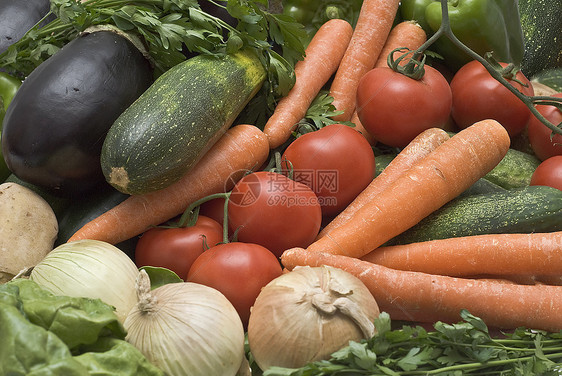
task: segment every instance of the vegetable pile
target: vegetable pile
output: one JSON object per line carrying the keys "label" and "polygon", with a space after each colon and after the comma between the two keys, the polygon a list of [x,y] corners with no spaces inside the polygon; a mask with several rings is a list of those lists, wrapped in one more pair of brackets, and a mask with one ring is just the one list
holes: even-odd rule
{"label": "vegetable pile", "polygon": [[542,1],[492,0],[464,1],[400,0],[186,0],[38,0],[0,3],[0,116],[1,126],[0,201],[0,373],[14,375],[218,375],[225,376],[562,374],[562,52],[558,43],[546,43],[536,27],[560,25],[559,9]]}

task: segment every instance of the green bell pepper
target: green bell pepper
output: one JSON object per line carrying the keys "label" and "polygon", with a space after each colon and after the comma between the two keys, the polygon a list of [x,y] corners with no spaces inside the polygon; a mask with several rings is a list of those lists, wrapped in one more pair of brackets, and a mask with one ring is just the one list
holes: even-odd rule
{"label": "green bell pepper", "polygon": [[[21,81],[17,78],[13,77],[6,73],[0,71],[0,132],[2,128],[2,124],[5,113],[9,105],[15,94],[21,85]],[[0,183],[5,181],[5,180],[11,173],[6,164],[3,157],[2,152],[0,147]]]}
{"label": "green bell pepper", "polygon": [[331,19],[337,18],[347,20],[353,27],[356,23],[363,0],[283,0],[283,13],[293,17],[298,22],[304,25],[309,37],[306,43],[308,43],[314,34],[322,24]]}
{"label": "green bell pepper", "polygon": [[[524,41],[519,14],[517,0],[447,0],[447,7],[451,29],[454,34],[462,43],[481,56],[493,51],[496,60],[517,65],[521,64],[524,51]],[[426,31],[430,35],[439,29],[442,20],[441,1],[431,0],[402,0],[400,11],[404,19],[412,19],[417,21]],[[454,45],[452,41],[442,35],[429,49],[438,53],[445,59],[445,64],[455,71],[463,65],[472,59],[464,52]]]}
{"label": "green bell pepper", "polygon": [[15,78],[4,72],[0,72],[0,130],[1,126],[5,112],[7,109],[9,104],[13,98],[15,94],[21,85],[21,81],[19,79]]}

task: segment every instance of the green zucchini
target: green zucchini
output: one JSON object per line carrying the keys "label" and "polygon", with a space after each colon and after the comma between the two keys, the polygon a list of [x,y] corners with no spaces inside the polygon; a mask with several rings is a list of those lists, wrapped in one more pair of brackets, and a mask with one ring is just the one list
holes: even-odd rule
{"label": "green zucchini", "polygon": [[536,156],[511,148],[510,148],[504,157],[494,169],[484,176],[484,178],[495,184],[507,189],[522,188],[528,186],[530,182],[533,173],[540,163],[540,161]]}
{"label": "green zucchini", "polygon": [[107,181],[118,190],[127,194],[141,194],[165,188],[180,179],[220,137],[232,124],[241,111],[262,86],[266,76],[265,69],[257,55],[250,51],[240,51],[235,54],[220,56],[199,55],[180,63],[163,74],[130,106],[119,116],[108,132],[102,148],[101,161],[102,170]]}
{"label": "green zucchini", "polygon": [[547,68],[562,67],[562,39],[561,35],[562,25],[562,0],[519,0],[518,2],[521,24],[524,36],[525,46],[525,50],[521,68],[522,72],[528,77],[532,77],[537,73]]}
{"label": "green zucchini", "polygon": [[433,213],[408,230],[389,241],[386,245],[406,244],[431,240],[474,235],[505,233],[517,233],[550,232],[562,230],[562,191],[548,186],[528,186],[528,187],[456,198]]}

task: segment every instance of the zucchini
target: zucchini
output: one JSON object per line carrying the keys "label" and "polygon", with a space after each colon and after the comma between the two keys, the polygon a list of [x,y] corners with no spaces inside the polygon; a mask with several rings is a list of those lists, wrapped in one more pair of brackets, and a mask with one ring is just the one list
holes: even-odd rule
{"label": "zucchini", "polygon": [[487,234],[512,233],[551,232],[562,230],[562,191],[548,186],[528,186],[528,187],[456,198],[433,213],[408,230],[389,241],[386,245],[406,244],[437,239]]}
{"label": "zucchini", "polygon": [[261,87],[266,76],[264,67],[257,56],[251,51],[240,51],[234,54],[221,56],[198,55],[175,66],[164,73],[129,107],[122,113],[109,130],[102,148],[101,164],[106,180],[119,191],[129,194],[141,194],[165,188],[180,179],[222,135],[232,124],[238,115]]}
{"label": "zucchini", "polygon": [[128,38],[111,31],[98,31],[82,34],[64,46],[52,56],[39,65],[24,81],[12,100],[5,114],[2,132],[2,149],[4,158],[9,169],[22,180],[64,197],[78,197],[96,190],[101,186],[107,186],[100,165],[100,157],[103,140],[107,132],[115,120],[153,81],[153,73],[149,62]]}
{"label": "zucchini", "polygon": [[529,185],[532,175],[540,163],[540,160],[534,155],[510,148],[503,159],[498,164],[494,169],[484,176],[484,178],[506,189],[522,188]]}
{"label": "zucchini", "polygon": [[521,68],[522,72],[528,77],[532,77],[537,73],[547,68],[562,67],[562,39],[561,35],[562,25],[562,0],[519,0],[518,2],[521,24],[524,36],[525,46],[525,50]]}

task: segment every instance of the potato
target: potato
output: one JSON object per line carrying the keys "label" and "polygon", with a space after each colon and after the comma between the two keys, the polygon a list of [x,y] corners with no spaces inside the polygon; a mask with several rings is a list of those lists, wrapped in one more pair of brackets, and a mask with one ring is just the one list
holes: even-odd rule
{"label": "potato", "polygon": [[46,254],[52,250],[58,233],[58,223],[55,215],[49,204],[39,195],[30,189],[16,183],[9,182],[0,184],[0,283],[4,283],[24,269],[35,265],[44,258]]}

